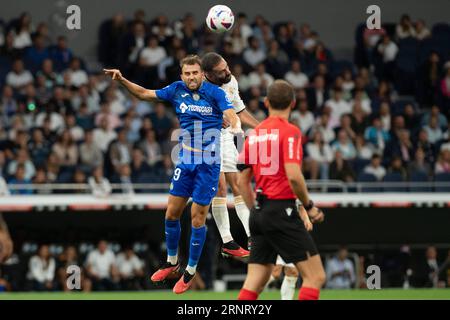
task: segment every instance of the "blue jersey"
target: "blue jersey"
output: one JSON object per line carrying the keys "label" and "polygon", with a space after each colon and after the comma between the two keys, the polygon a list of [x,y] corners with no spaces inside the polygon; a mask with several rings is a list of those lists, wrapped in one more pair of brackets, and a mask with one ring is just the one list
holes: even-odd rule
{"label": "blue jersey", "polygon": [[[212,129],[221,130],[223,119],[223,111],[233,108],[233,103],[228,99],[224,90],[217,86],[207,82],[203,82],[198,90],[193,91],[188,88],[183,81],[177,81],[160,90],[156,90],[156,94],[159,99],[170,102],[174,106],[181,128],[189,132],[191,140],[188,144],[191,148],[206,150],[210,150],[219,146],[221,140],[204,134],[207,130]],[[180,136],[180,140],[186,144],[186,139]],[[201,123],[201,135],[197,132],[200,128]]]}

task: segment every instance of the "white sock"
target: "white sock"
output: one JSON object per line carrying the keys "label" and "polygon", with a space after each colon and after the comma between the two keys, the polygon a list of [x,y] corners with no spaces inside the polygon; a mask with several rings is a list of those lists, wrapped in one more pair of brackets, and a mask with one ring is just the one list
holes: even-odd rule
{"label": "white sock", "polygon": [[245,203],[242,197],[243,196],[236,196],[234,199],[235,204],[235,208],[237,215],[241,221],[244,227],[247,237],[250,237],[249,222],[249,220],[250,212]]}
{"label": "white sock", "polygon": [[171,263],[173,265],[177,264],[178,259],[178,255],[173,256],[169,256],[168,254],[167,258],[167,262]]}
{"label": "white sock", "polygon": [[189,274],[194,275],[196,273],[196,269],[197,265],[193,266],[193,267],[188,265],[186,268],[186,270]]}
{"label": "white sock", "polygon": [[223,242],[224,244],[233,240],[230,229],[230,225],[229,216],[226,203],[226,198],[222,197],[215,197],[212,201],[212,213]]}
{"label": "white sock", "polygon": [[284,278],[281,287],[281,300],[293,300],[295,292],[297,280],[297,277],[288,276],[284,276]]}

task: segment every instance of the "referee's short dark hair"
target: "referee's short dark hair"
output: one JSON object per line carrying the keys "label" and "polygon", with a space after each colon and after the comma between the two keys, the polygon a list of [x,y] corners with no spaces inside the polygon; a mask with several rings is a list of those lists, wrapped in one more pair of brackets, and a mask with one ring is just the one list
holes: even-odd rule
{"label": "referee's short dark hair", "polygon": [[289,108],[294,100],[294,90],[292,86],[286,81],[282,80],[276,80],[269,86],[267,94],[267,98],[270,104],[273,109],[282,110]]}
{"label": "referee's short dark hair", "polygon": [[201,65],[204,72],[212,72],[215,66],[219,64],[222,59],[223,59],[222,56],[214,52],[208,52],[210,53],[206,53],[202,58],[202,65]]}

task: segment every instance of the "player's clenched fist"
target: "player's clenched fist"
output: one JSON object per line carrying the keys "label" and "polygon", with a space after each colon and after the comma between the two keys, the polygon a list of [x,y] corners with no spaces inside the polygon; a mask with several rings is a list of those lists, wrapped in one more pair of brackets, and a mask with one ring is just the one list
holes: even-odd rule
{"label": "player's clenched fist", "polygon": [[120,71],[121,70],[115,69],[103,69],[106,75],[110,75],[111,76],[113,80],[117,80],[119,81],[123,79],[123,77]]}

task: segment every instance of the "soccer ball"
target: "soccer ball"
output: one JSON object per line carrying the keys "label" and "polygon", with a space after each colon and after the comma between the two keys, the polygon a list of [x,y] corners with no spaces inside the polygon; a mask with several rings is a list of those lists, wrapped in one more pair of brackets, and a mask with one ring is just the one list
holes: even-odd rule
{"label": "soccer ball", "polygon": [[224,5],[216,5],[209,10],[206,20],[206,23],[209,29],[214,32],[219,33],[223,32],[228,31],[233,27],[234,21],[234,15],[231,9]]}

